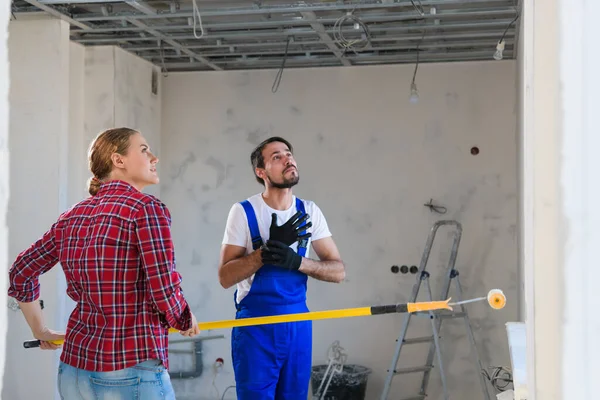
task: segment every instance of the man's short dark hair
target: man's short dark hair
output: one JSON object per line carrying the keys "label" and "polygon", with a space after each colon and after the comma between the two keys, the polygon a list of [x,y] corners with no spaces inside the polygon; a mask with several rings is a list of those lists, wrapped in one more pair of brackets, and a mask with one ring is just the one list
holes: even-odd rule
{"label": "man's short dark hair", "polygon": [[257,181],[264,186],[265,185],[264,180],[256,175],[255,170],[257,168],[264,168],[264,158],[262,153],[264,149],[269,143],[276,142],[280,142],[286,145],[293,155],[293,148],[291,144],[286,140],[280,137],[275,136],[267,139],[260,143],[252,152],[250,158],[253,169],[254,174]]}

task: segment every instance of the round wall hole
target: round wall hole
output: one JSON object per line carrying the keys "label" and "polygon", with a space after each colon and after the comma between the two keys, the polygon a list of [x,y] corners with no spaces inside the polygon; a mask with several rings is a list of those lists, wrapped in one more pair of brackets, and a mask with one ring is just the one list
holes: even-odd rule
{"label": "round wall hole", "polygon": [[470,151],[472,155],[478,155],[479,153],[479,148],[475,146],[476,147],[472,147]]}
{"label": "round wall hole", "polygon": [[399,271],[399,267],[396,265],[395,265],[391,267],[391,272],[394,273],[398,273]]}

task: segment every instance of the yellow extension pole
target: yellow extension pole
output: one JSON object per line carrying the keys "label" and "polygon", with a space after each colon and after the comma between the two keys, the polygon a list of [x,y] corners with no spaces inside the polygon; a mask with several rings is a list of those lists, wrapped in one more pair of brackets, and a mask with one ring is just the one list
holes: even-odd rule
{"label": "yellow extension pole", "polygon": [[[410,313],[443,309],[452,310],[448,300],[442,301],[422,302],[379,306],[342,309],[278,315],[208,322],[202,322],[198,323],[200,330],[204,331],[245,326],[252,326],[279,323],[342,318],[366,316],[393,313]],[[24,342],[24,348],[30,348],[39,347],[41,341],[37,340],[33,340]],[[64,340],[59,340],[51,342],[58,345],[64,344]],[[169,328],[169,333],[176,333],[180,331],[173,328]]]}

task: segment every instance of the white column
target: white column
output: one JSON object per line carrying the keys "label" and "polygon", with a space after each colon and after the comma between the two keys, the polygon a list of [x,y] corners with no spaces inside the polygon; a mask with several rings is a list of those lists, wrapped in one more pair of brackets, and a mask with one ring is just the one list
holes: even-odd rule
{"label": "white column", "polygon": [[558,36],[557,15],[557,0],[525,0],[523,6],[524,34],[524,124],[525,130],[522,136],[523,156],[523,241],[528,358],[529,400],[560,400],[560,365],[562,280],[563,222],[560,217],[560,194],[559,179],[560,151],[560,120],[558,74],[558,57],[556,42]]}
{"label": "white column", "polygon": [[[10,33],[8,43],[10,66],[10,113],[9,117],[10,131],[9,145],[10,151],[10,198],[7,218],[9,230],[8,263],[12,262],[18,253],[30,245],[41,236],[67,207],[69,112],[69,25],[62,21],[47,19],[46,20],[12,21],[9,27]],[[48,398],[48,392],[54,392],[56,385],[56,359],[59,353],[34,350],[25,351],[22,346],[23,341],[31,338],[31,333],[21,313],[9,311],[6,362],[11,367],[4,370],[4,398]],[[59,265],[41,278],[41,297],[47,306],[44,313],[48,325],[57,329],[65,329],[57,324],[64,293],[59,293],[58,286],[61,269]]]}
{"label": "white column", "polygon": [[[5,2],[0,9],[0,287],[3,291],[7,286],[7,277],[8,265],[7,261],[8,241],[8,229],[6,215],[8,206],[9,188],[10,179],[9,181],[8,123],[8,118],[9,112],[8,108],[9,72],[7,44],[7,29],[9,18],[10,6],[10,2]],[[7,324],[7,308],[4,302],[0,306],[0,393],[2,393],[2,378],[4,373]]]}
{"label": "white column", "polygon": [[600,12],[600,4],[596,1],[574,0],[560,0],[558,9],[560,33],[558,43],[561,94],[558,106],[563,114],[559,122],[562,132],[559,143],[561,147],[559,167],[560,175],[560,192],[562,228],[558,233],[564,241],[564,250],[559,261],[562,265],[559,277],[564,294],[557,296],[562,302],[557,310],[561,323],[562,345],[560,349],[562,372],[562,399],[589,399],[598,398],[598,378],[600,370],[600,315],[597,308],[600,282],[600,209],[597,204],[600,197],[599,177],[600,173],[600,130],[597,120],[600,107],[600,59],[597,48],[600,30],[597,18]]}
{"label": "white column", "polygon": [[600,370],[600,346],[598,342],[600,319],[596,305],[600,274],[598,266],[599,233],[596,229],[600,219],[600,211],[595,203],[600,193],[598,185],[600,138],[596,116],[600,107],[600,80],[597,75],[600,65],[600,58],[594,49],[600,33],[600,27],[594,17],[600,12],[600,3],[581,0],[525,0],[524,5],[524,97],[523,168],[523,213],[524,257],[528,342],[528,372],[530,395],[527,400],[582,399],[597,398],[597,377]]}

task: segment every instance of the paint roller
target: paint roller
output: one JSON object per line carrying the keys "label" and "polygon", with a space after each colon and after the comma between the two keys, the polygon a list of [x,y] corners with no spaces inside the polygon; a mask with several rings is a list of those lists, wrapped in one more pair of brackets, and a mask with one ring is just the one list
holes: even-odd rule
{"label": "paint roller", "polygon": [[[500,289],[492,289],[487,296],[454,303],[449,303],[450,299],[443,301],[435,301],[408,303],[388,305],[310,312],[238,319],[198,323],[198,327],[203,331],[228,328],[290,322],[331,319],[399,313],[414,313],[418,312],[442,310],[444,309],[452,311],[452,306],[460,305],[480,301],[487,300],[490,306],[496,310],[502,309],[506,303],[506,297]],[[40,346],[40,340],[30,340],[23,343],[25,348],[35,348]],[[58,345],[63,344],[64,340],[59,340],[51,342]],[[180,331],[170,327],[169,333],[176,333]]]}

